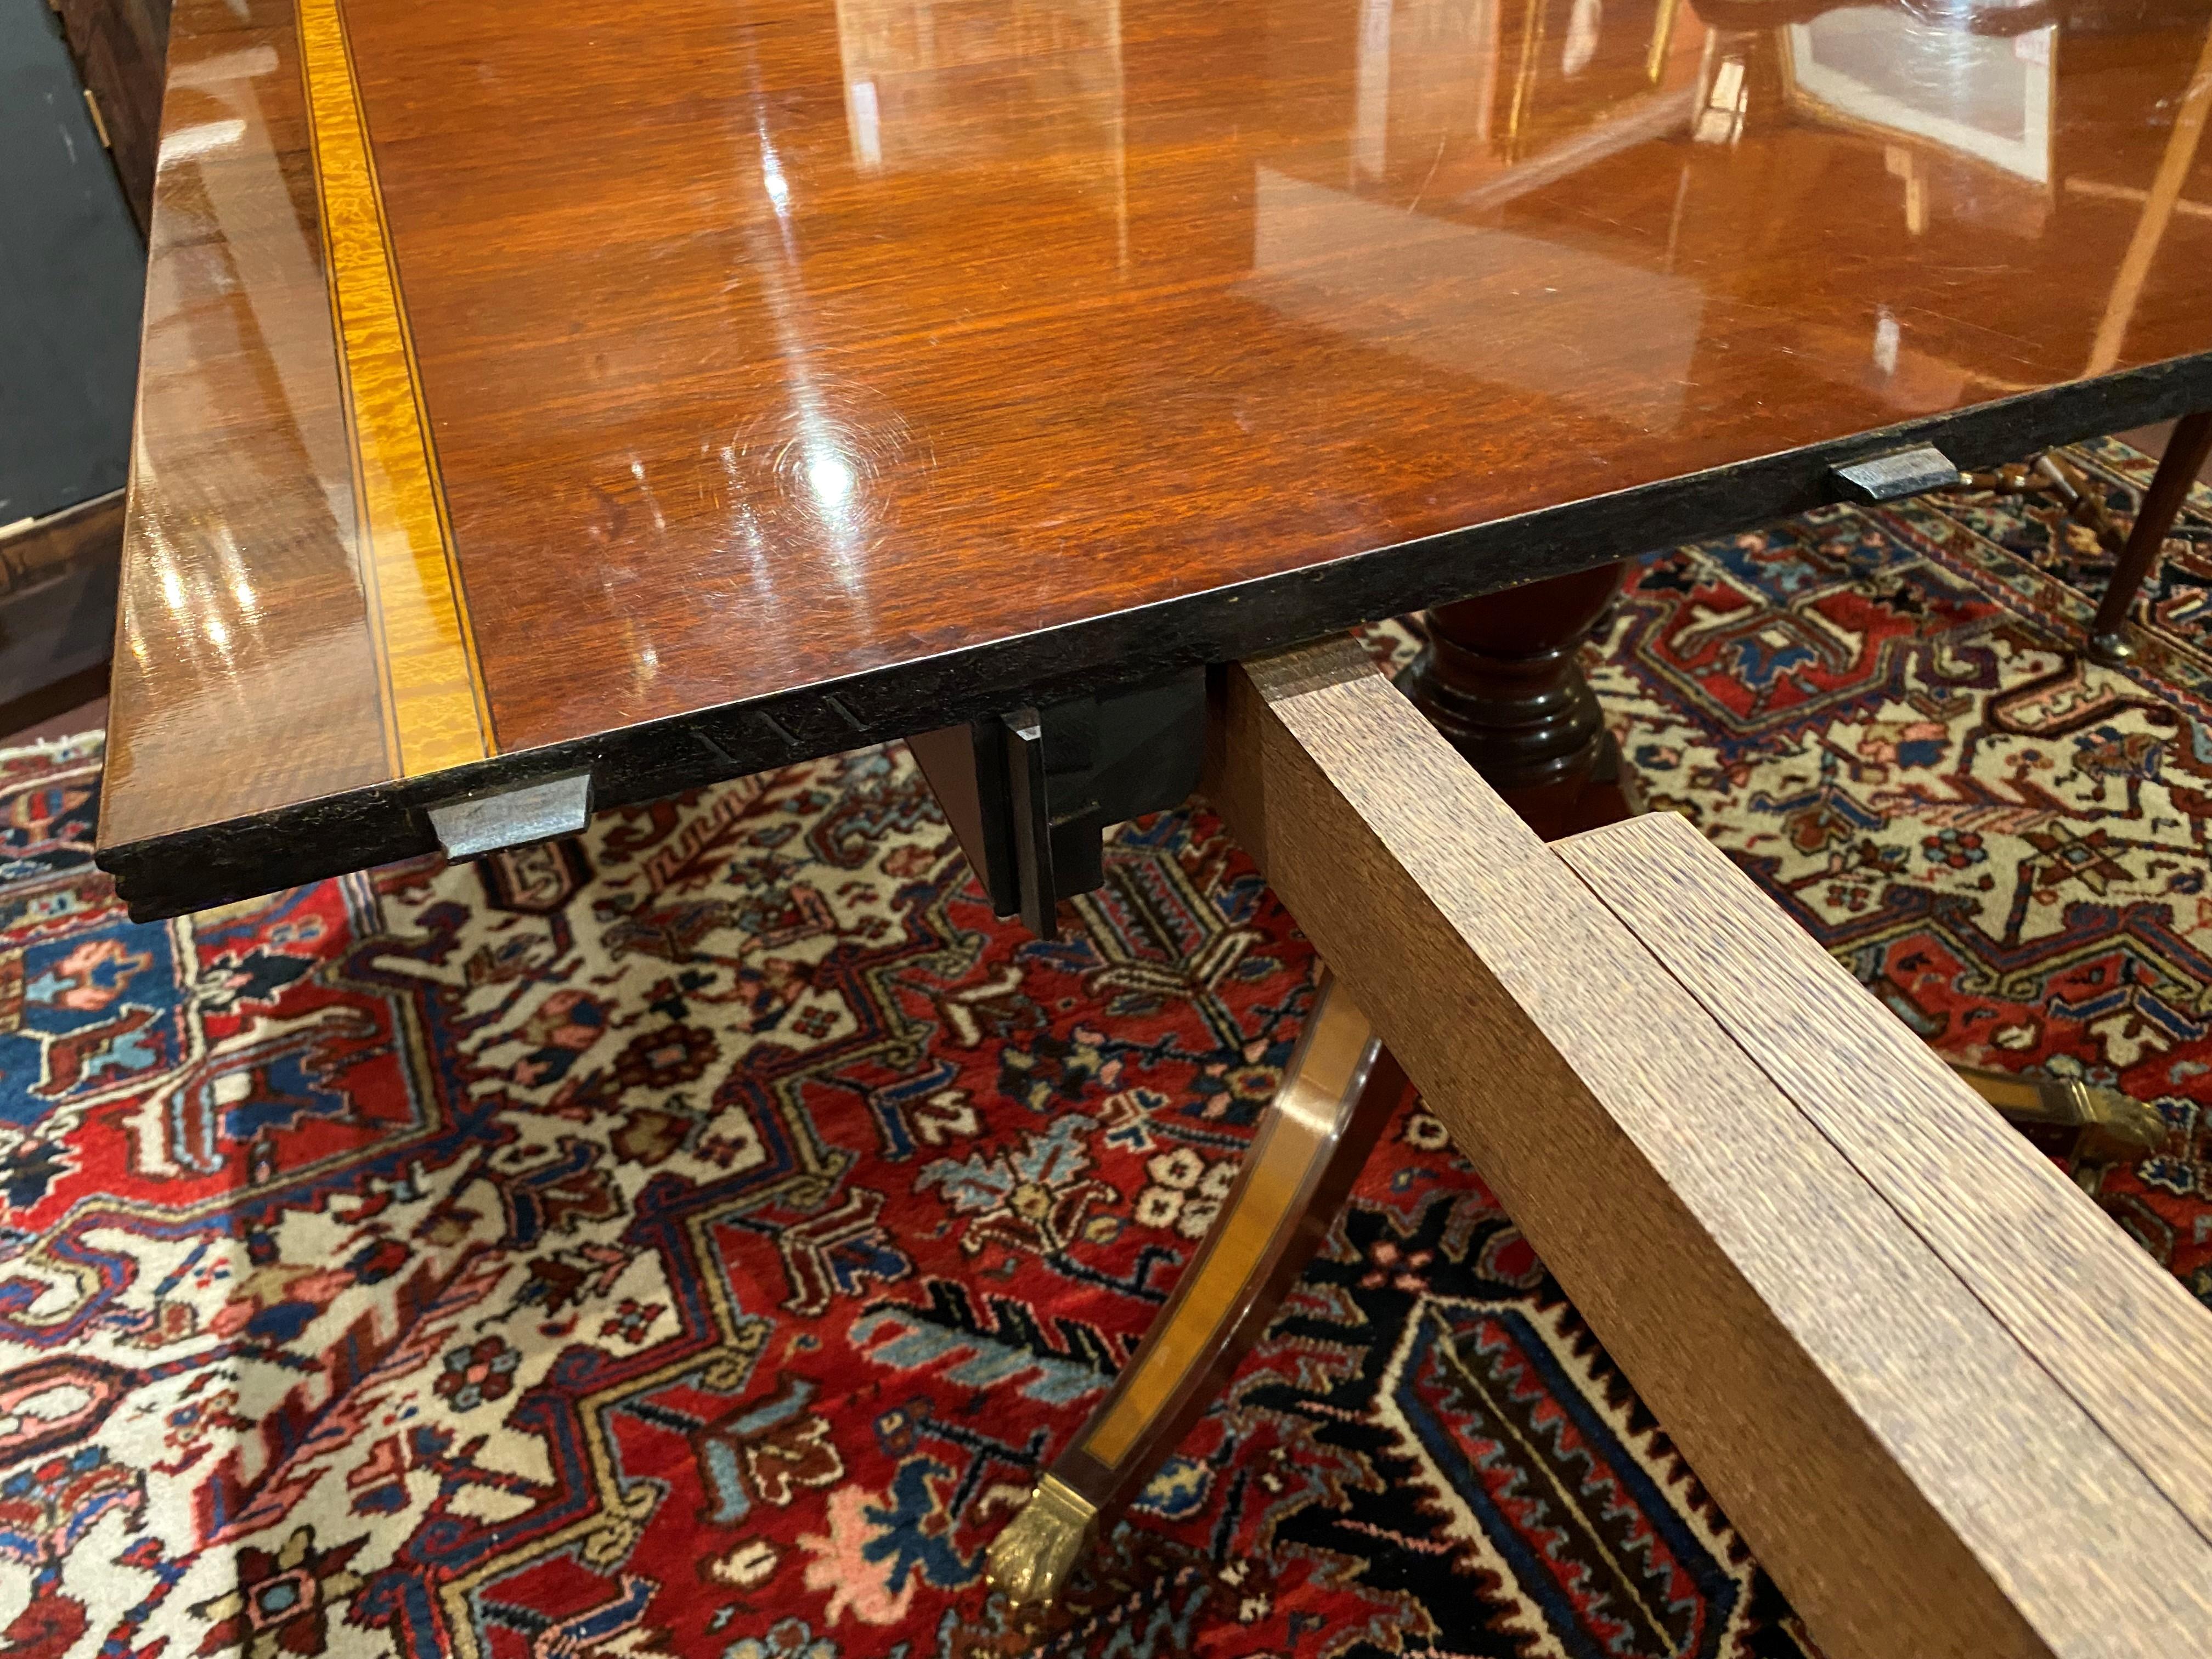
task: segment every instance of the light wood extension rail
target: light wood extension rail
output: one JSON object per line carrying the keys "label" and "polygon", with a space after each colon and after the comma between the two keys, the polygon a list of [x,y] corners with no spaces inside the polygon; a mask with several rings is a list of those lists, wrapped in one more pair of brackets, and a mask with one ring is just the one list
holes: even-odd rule
{"label": "light wood extension rail", "polygon": [[1332,641],[1230,670],[1217,693],[1208,791],[1317,947],[1834,1659],[2051,1655],[2175,1659],[2212,1654],[2212,1318],[1680,819],[1655,815],[1549,846],[1537,840],[1349,641]]}

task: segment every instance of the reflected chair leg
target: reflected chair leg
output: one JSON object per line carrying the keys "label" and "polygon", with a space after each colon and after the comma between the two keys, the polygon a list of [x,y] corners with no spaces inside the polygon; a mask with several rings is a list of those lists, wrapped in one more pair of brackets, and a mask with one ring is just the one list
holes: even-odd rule
{"label": "reflected chair leg", "polygon": [[2088,653],[2096,660],[2111,665],[2126,662],[2136,653],[2124,631],[2129,611],[2175,521],[2196,477],[2212,452],[2212,411],[2203,411],[2179,421],[2143,499],[2131,532],[2090,629]]}
{"label": "reflected chair leg", "polygon": [[1048,1601],[1057,1595],[1085,1549],[1139,1492],[1257,1340],[1322,1240],[1408,1084],[1347,994],[1324,975],[1306,1029],[1281,1086],[1263,1117],[1238,1175],[1198,1254],[1107,1397],[988,1551],[988,1580],[1017,1603]]}

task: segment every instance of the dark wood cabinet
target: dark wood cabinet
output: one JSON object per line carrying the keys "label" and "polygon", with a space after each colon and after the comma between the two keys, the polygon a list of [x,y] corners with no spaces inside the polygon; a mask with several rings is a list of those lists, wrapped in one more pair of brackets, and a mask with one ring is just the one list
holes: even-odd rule
{"label": "dark wood cabinet", "polygon": [[55,0],[54,7],[79,75],[96,111],[131,211],[143,234],[149,224],[162,102],[170,0]]}

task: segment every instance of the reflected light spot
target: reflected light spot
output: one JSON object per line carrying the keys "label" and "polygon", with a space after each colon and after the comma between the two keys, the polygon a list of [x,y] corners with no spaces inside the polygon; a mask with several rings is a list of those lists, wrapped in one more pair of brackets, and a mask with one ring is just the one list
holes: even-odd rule
{"label": "reflected light spot", "polygon": [[1878,311],[1873,350],[1874,362],[1884,375],[1893,375],[1897,370],[1901,337],[1901,327],[1896,317],[1885,307]]}
{"label": "reflected light spot", "polygon": [[204,621],[204,629],[209,638],[219,647],[228,647],[230,640],[228,629],[219,617],[210,615]]}
{"label": "reflected light spot", "polygon": [[178,128],[161,143],[160,160],[164,167],[226,149],[236,143],[246,133],[245,120],[234,118]]}
{"label": "reflected light spot", "polygon": [[836,455],[819,455],[809,459],[806,469],[807,482],[817,497],[827,507],[841,506],[851,495],[855,481],[854,471],[848,464]]}
{"label": "reflected light spot", "polygon": [[877,168],[882,165],[879,102],[873,81],[860,81],[848,85],[848,94],[851,121],[851,136],[855,161],[863,168]]}
{"label": "reflected light spot", "polygon": [[161,571],[161,580],[165,602],[173,610],[180,610],[185,603],[185,591],[180,579],[173,568],[166,568]]}

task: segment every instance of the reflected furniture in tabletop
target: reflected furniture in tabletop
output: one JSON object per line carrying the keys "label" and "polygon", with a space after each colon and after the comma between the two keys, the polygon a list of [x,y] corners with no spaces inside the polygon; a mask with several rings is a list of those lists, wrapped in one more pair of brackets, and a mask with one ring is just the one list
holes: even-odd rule
{"label": "reflected furniture in tabletop", "polygon": [[[1419,1085],[1834,1654],[2179,1651],[2212,1625],[2212,1422],[2185,1382],[2212,1368],[2207,1319],[1681,826],[1645,819],[1606,828],[1604,732],[1573,657],[1634,554],[1845,500],[1897,496],[2063,441],[2212,408],[2212,8],[2183,0],[1952,19],[1911,9],[1581,0],[769,0],[737,8],[181,0],[171,41],[99,860],[142,921],[441,848],[454,858],[576,830],[590,812],[872,742],[908,738],[996,907],[1044,933],[1095,876],[1102,829],[1206,786],[1331,964],[1330,990],[1221,1217],[1152,1336],[994,1553],[1010,1595],[1048,1596],[1267,1321],[1390,1107]],[[1429,640],[1398,695],[1340,637],[1352,624],[1424,609]],[[1773,1206],[1746,1212],[1729,1160],[1749,1160]],[[1645,915],[1626,869],[1698,922]],[[2126,1289],[2118,1315],[2082,1294],[2090,1272]]]}

